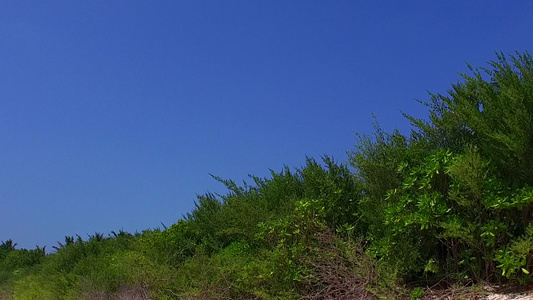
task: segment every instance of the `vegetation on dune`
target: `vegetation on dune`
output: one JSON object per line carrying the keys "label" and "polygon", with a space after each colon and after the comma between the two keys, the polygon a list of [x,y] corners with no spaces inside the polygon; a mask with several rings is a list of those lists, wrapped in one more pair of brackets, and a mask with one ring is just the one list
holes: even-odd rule
{"label": "vegetation on dune", "polygon": [[309,157],[304,166],[295,170],[286,168],[266,178],[250,177],[251,182],[238,185],[233,181],[214,177],[228,188],[225,195],[206,194],[199,196],[194,209],[171,227],[130,234],[122,231],[105,236],[97,233],[87,238],[67,237],[47,256],[44,248],[18,249],[12,240],[0,243],[0,299],[97,299],[133,297],[160,299],[339,299],[410,296],[416,298],[423,297],[423,287],[439,282],[470,284],[485,282],[531,284],[533,268],[533,59],[528,53],[509,55],[498,53],[497,59],[484,68],[470,68],[471,75],[462,74],[462,80],[451,88],[448,95],[431,94],[428,103],[429,117],[426,121],[406,115],[414,127],[409,135],[385,132],[377,125],[373,135],[360,137],[346,164],[341,164],[326,156],[319,162]]}

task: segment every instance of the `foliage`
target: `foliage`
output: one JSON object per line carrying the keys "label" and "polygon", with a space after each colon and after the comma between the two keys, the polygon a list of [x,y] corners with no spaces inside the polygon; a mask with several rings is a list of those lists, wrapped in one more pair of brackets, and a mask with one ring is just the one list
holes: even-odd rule
{"label": "foliage", "polygon": [[533,59],[529,53],[510,55],[510,60],[502,53],[497,53],[497,60],[490,63],[488,68],[474,68],[469,65],[472,75],[461,74],[465,82],[454,84],[448,96],[440,95],[433,95],[427,104],[430,108],[430,122],[410,118],[415,126],[419,129],[418,135],[432,142],[434,147],[446,148],[459,153],[470,145],[475,145],[480,150],[481,154],[494,164],[500,178],[515,186],[526,184],[533,185],[533,122],[531,117],[533,113]]}
{"label": "foliage", "polygon": [[527,226],[527,227],[524,235],[514,240],[508,245],[505,246],[498,250],[496,254],[495,260],[499,263],[498,267],[502,270],[502,275],[508,278],[517,278],[521,281],[528,282],[530,273],[533,268],[533,222]]}
{"label": "foliage", "polygon": [[413,290],[411,294],[411,299],[414,300],[421,298],[424,294],[424,290],[422,288],[418,287],[414,289]]}
{"label": "foliage", "polygon": [[[156,299],[292,299],[373,298],[372,294],[385,297],[400,293],[409,298],[407,286],[414,287],[435,282],[476,282],[481,281],[531,284],[533,268],[533,104],[533,59],[528,53],[506,56],[497,52],[497,59],[486,68],[469,68],[471,75],[461,74],[462,81],[453,85],[448,95],[430,94],[428,120],[417,119],[405,114],[415,129],[407,136],[396,130],[387,134],[376,123],[374,135],[359,137],[354,150],[348,154],[348,165],[338,163],[326,155],[319,162],[309,157],[301,168],[284,168],[266,178],[250,176],[251,183],[238,184],[231,180],[212,176],[227,188],[227,194],[199,194],[194,209],[168,228],[146,230],[141,233],[130,234],[121,230],[106,236],[97,232],[84,240],[81,236],[68,236],[54,248],[55,253],[45,254],[45,248],[18,249],[12,239],[0,243],[0,298],[25,299],[55,299],[120,298],[124,290],[140,290],[142,295]],[[424,289],[416,288],[409,293],[412,300],[423,297]]]}

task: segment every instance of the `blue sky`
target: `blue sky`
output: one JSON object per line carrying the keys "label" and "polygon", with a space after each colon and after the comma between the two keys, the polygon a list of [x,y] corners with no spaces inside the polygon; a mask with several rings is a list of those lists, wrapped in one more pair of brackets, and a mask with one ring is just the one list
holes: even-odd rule
{"label": "blue sky", "polygon": [[478,67],[495,58],[494,52],[533,51],[533,41],[529,35],[533,30],[533,2],[525,1],[107,1],[1,1],[0,9],[0,240],[13,239],[20,247],[53,246],[67,235],[101,233],[122,229],[132,232],[171,224],[193,208],[196,195],[208,192],[224,192],[224,187],[210,177],[208,173],[242,182],[250,174],[267,177],[270,168],[278,172],[283,166],[300,167],[307,156],[318,158],[325,153],[343,162],[355,143],[355,132],[371,134],[373,112],[386,130],[397,128],[407,133],[409,128],[400,111],[424,117],[426,109],[414,99],[428,100],[427,91],[444,93],[459,79],[458,72],[467,72],[466,62]]}

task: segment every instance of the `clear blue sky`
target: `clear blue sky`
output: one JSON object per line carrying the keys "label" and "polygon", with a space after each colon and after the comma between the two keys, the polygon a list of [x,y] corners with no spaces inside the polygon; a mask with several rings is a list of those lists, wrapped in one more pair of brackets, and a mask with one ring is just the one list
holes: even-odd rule
{"label": "clear blue sky", "polygon": [[494,51],[533,51],[533,1],[145,1],[1,1],[0,11],[0,240],[13,239],[20,247],[53,246],[67,235],[101,233],[122,229],[132,232],[171,224],[192,209],[197,193],[224,192],[223,186],[212,179],[209,173],[241,182],[249,174],[267,177],[270,168],[278,172],[283,166],[298,167],[304,164],[305,156],[318,158],[325,153],[343,162],[355,143],[355,132],[370,134],[373,112],[386,130],[399,129],[408,133],[408,124],[401,115],[401,110],[422,117],[426,109],[414,100],[428,100],[427,91],[444,92],[459,79],[458,72],[467,72],[466,61],[478,67],[495,58]]}

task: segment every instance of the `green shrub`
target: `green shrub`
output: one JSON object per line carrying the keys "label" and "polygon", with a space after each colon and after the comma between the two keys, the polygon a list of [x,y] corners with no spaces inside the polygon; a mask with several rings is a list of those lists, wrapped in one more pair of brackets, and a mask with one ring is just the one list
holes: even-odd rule
{"label": "green shrub", "polygon": [[32,274],[20,278],[15,281],[13,299],[30,300],[74,300],[80,291],[79,278],[73,275],[65,274]]}

